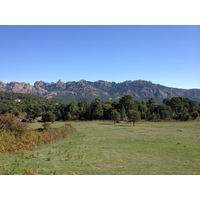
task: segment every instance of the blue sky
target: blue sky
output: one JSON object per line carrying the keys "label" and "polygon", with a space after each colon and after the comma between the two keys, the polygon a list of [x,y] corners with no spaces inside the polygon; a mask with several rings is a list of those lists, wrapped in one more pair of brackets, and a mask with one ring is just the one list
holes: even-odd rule
{"label": "blue sky", "polygon": [[122,82],[128,80],[138,80],[138,79],[151,81],[154,83],[172,87],[183,88],[200,88],[200,26],[135,26],[137,25],[121,26],[72,26],[68,25],[60,26],[31,26],[0,26],[0,81],[7,83],[11,81],[35,83],[35,81],[56,82],[60,79],[64,82],[71,81],[78,81],[82,79],[90,81],[104,80],[109,81]]}

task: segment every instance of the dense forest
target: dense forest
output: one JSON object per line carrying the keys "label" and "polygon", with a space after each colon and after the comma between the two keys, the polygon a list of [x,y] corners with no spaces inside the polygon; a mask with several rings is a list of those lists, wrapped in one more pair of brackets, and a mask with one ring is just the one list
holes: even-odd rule
{"label": "dense forest", "polygon": [[116,122],[127,120],[134,123],[140,119],[145,120],[151,121],[168,120],[178,120],[183,121],[194,120],[199,116],[200,112],[200,105],[198,102],[191,100],[187,98],[179,97],[168,98],[164,99],[162,103],[157,103],[155,99],[151,98],[147,101],[140,101],[134,100],[132,96],[128,95],[121,97],[118,101],[110,102],[103,102],[97,98],[89,102],[85,101],[77,102],[79,103],[73,102],[67,104],[55,102],[36,95],[29,94],[25,94],[9,92],[0,92],[0,114],[10,113],[14,115],[19,117],[21,120],[29,122],[36,120],[39,120],[45,122],[51,122],[59,120],[112,120]]}

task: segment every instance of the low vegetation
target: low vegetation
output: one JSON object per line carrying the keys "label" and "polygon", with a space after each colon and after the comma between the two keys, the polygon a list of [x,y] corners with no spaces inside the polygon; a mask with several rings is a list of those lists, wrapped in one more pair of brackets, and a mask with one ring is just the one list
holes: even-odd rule
{"label": "low vegetation", "polygon": [[13,115],[9,114],[5,114],[0,116],[0,153],[15,152],[21,151],[24,150],[31,150],[36,147],[42,145],[51,143],[63,138],[67,137],[75,132],[75,128],[73,128],[70,124],[66,124],[61,127],[57,128],[51,128],[51,124],[45,123],[43,124],[44,128],[36,129],[35,130],[30,128],[27,123],[21,122],[18,119],[18,118]]}

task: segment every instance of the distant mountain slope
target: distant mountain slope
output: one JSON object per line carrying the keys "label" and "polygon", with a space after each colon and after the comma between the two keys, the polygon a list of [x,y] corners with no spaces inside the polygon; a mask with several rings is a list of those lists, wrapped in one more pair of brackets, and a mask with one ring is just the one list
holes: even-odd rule
{"label": "distant mountain slope", "polygon": [[132,81],[125,81],[120,83],[103,81],[103,80],[92,82],[84,80],[68,82],[65,83],[59,80],[59,81],[55,83],[53,82],[49,83],[41,81],[35,82],[33,86],[28,83],[22,82],[21,83],[17,82],[4,83],[0,81],[0,91],[9,91],[21,93],[27,93],[36,94],[45,97],[49,99],[55,99],[55,100],[67,103],[67,102],[74,101],[91,100],[95,98],[99,98],[103,101],[116,100],[125,95],[128,94],[132,96],[137,100],[147,100],[150,98],[155,98],[158,102],[165,98],[171,98],[175,96],[180,96],[184,97],[200,102],[200,89],[181,89],[163,86],[159,84],[155,84],[149,81],[140,80]]}

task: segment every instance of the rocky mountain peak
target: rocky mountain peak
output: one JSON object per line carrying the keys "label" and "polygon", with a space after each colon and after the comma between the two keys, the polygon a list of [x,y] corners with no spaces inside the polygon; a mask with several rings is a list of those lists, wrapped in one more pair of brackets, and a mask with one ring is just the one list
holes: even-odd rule
{"label": "rocky mountain peak", "polygon": [[180,96],[189,98],[194,100],[200,102],[200,89],[193,89],[189,90],[185,89],[180,89],[162,86],[162,85],[152,83],[151,81],[139,80],[133,81],[129,80],[119,83],[100,80],[94,82],[83,80],[77,81],[79,82],[73,81],[67,82],[65,83],[60,80],[59,79],[56,83],[52,82],[51,83],[40,81],[36,81],[33,86],[28,83],[22,82],[16,82],[14,81],[6,84],[0,81],[0,91],[8,91],[22,93],[30,93],[40,95],[47,98],[56,99],[62,99],[63,102],[67,102],[71,100],[78,101],[83,99],[88,100],[95,98],[99,98],[104,101],[112,100],[116,100],[121,97],[127,94],[138,100],[148,100],[149,98],[153,98],[161,100],[165,98],[171,98],[175,96]]}

